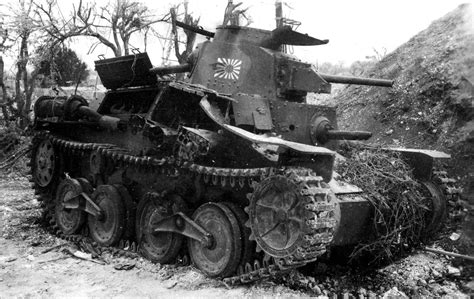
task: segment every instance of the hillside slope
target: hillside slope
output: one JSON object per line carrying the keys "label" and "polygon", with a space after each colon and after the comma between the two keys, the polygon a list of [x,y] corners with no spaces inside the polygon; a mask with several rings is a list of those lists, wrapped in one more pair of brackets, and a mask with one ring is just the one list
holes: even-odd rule
{"label": "hillside slope", "polygon": [[469,181],[469,174],[474,175],[474,86],[474,34],[472,5],[464,4],[431,24],[428,28],[418,34],[387,56],[364,74],[366,76],[393,79],[395,83],[393,88],[349,86],[340,91],[335,97],[335,101],[338,106],[339,127],[343,129],[366,130],[375,132],[370,142],[410,147],[436,149],[446,151],[453,155],[452,171],[461,177],[466,186]]}

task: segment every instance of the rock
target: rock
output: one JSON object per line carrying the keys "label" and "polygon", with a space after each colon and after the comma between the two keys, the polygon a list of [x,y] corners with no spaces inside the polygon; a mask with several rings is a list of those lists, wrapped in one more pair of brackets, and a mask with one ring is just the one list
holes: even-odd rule
{"label": "rock", "polygon": [[359,288],[358,293],[364,296],[367,294],[367,290],[363,288]]}
{"label": "rock", "polygon": [[368,296],[369,299],[376,298],[377,298],[377,294],[371,291],[369,291]]}
{"label": "rock", "polygon": [[471,281],[466,283],[464,286],[470,293],[474,293],[474,280]]}
{"label": "rock", "polygon": [[392,129],[390,129],[386,131],[385,134],[385,135],[389,136],[389,135],[393,134],[394,130]]}
{"label": "rock", "polygon": [[317,285],[315,285],[311,287],[311,289],[315,295],[319,295],[318,296],[322,294],[322,292],[319,286]]}
{"label": "rock", "polygon": [[453,276],[459,276],[461,275],[461,271],[457,268],[450,266],[448,266],[447,269],[447,274]]}
{"label": "rock", "polygon": [[173,281],[169,282],[166,286],[167,289],[171,289],[175,287],[178,283],[177,281]]}
{"label": "rock", "polygon": [[439,278],[442,277],[442,274],[438,271],[434,269],[433,269],[431,274],[433,274],[431,275],[435,278]]}
{"label": "rock", "polygon": [[395,298],[409,298],[406,294],[398,290],[397,287],[393,287],[393,288],[383,294],[382,298],[384,299]]}
{"label": "rock", "polygon": [[418,279],[417,284],[420,286],[426,286],[427,284],[426,280],[422,279]]}
{"label": "rock", "polygon": [[460,237],[460,234],[456,233],[452,233],[449,238],[453,241],[457,241]]}

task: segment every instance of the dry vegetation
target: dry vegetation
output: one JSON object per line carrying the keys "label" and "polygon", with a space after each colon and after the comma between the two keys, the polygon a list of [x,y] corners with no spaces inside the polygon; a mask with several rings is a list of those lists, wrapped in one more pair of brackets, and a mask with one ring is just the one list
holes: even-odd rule
{"label": "dry vegetation", "polygon": [[368,257],[370,263],[380,264],[382,262],[391,261],[400,256],[400,253],[419,245],[425,233],[424,229],[427,206],[427,198],[421,184],[413,179],[412,170],[401,158],[398,153],[384,151],[382,148],[350,147],[346,144],[345,153],[346,160],[338,164],[337,170],[344,180],[358,186],[363,186],[367,198],[375,208],[372,228],[375,233],[376,238],[365,243],[358,245],[352,253],[352,258]]}

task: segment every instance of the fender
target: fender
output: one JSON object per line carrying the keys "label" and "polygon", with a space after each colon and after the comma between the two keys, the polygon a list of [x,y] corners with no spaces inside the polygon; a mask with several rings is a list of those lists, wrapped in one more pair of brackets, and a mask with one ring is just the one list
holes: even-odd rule
{"label": "fender", "polygon": [[413,169],[413,173],[416,178],[421,181],[427,181],[431,180],[433,172],[433,165],[435,160],[445,159],[449,159],[452,157],[450,155],[443,152],[431,150],[412,149],[400,148],[385,148],[385,150],[390,151],[396,152],[400,153],[402,157]]}
{"label": "fender", "polygon": [[208,101],[207,96],[204,96],[200,102],[200,106],[211,119],[222,127],[223,129],[251,142],[263,144],[274,145],[287,149],[290,149],[304,154],[325,155],[335,157],[335,152],[326,148],[303,144],[285,140],[278,137],[267,135],[257,135],[226,123],[225,118],[221,113],[219,108],[214,106]]}

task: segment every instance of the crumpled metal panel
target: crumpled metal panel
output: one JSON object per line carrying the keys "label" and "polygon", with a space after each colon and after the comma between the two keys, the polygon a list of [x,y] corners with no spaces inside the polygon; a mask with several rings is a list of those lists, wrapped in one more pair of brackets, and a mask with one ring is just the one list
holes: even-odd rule
{"label": "crumpled metal panel", "polygon": [[335,152],[326,148],[308,145],[285,140],[278,137],[271,136],[265,135],[257,135],[237,127],[229,125],[223,124],[224,128],[233,133],[250,141],[257,143],[263,143],[276,145],[291,149],[302,153],[309,154],[329,155],[334,156]]}
{"label": "crumpled metal panel", "polygon": [[237,126],[242,125],[250,125],[255,127],[260,130],[272,130],[272,122],[270,109],[268,99],[261,97],[257,95],[250,95],[239,93],[234,96],[236,102],[233,103],[233,109],[235,118],[235,122]]}

